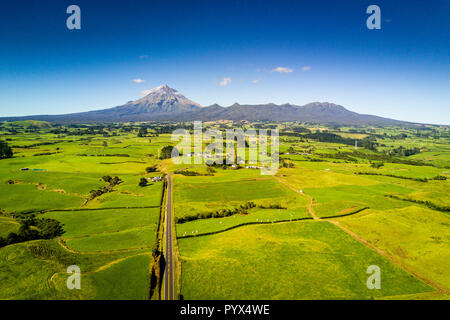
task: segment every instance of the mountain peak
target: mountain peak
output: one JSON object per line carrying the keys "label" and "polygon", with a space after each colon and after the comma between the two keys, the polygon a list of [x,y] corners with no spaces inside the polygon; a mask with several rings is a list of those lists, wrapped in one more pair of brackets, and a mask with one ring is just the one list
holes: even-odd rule
{"label": "mountain peak", "polygon": [[145,97],[149,96],[162,95],[162,94],[169,95],[180,95],[180,93],[176,90],[168,86],[169,85],[164,84],[157,87],[153,88],[149,90],[145,90]]}
{"label": "mountain peak", "polygon": [[137,105],[138,104],[142,105],[143,104],[148,105],[153,104],[157,104],[159,105],[164,104],[168,104],[172,105],[176,104],[181,105],[190,105],[200,107],[200,105],[188,99],[175,89],[172,88],[165,84],[149,90],[145,92],[146,94],[145,96],[139,99],[132,102],[131,104]]}
{"label": "mountain peak", "polygon": [[304,107],[310,107],[315,108],[319,107],[324,108],[344,108],[341,106],[333,103],[325,102],[314,102],[304,105]]}
{"label": "mountain peak", "polygon": [[145,96],[136,100],[128,102],[121,106],[117,107],[122,115],[135,115],[151,113],[156,114],[177,113],[196,110],[202,106],[188,99],[179,92],[166,84],[144,91]]}

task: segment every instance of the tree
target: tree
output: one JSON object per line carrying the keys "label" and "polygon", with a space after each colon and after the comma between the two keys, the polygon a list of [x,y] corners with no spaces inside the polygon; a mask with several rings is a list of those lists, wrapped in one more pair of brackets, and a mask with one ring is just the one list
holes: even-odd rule
{"label": "tree", "polygon": [[52,219],[39,219],[36,224],[36,225],[40,232],[40,237],[44,238],[45,239],[51,239],[60,236],[65,232],[62,225],[59,221]]}
{"label": "tree", "polygon": [[110,185],[113,186],[117,185],[123,182],[118,176],[116,176],[111,180]]}
{"label": "tree", "polygon": [[175,147],[171,146],[166,146],[162,148],[160,156],[160,159],[168,159],[172,157],[172,153],[177,153],[179,154],[178,150]]}
{"label": "tree", "polygon": [[138,132],[138,137],[145,137],[143,136],[147,135],[147,128],[143,127],[141,127]]}
{"label": "tree", "polygon": [[149,173],[157,171],[157,167],[155,166],[150,166],[146,168],[146,172]]}
{"label": "tree", "polygon": [[148,182],[146,178],[141,178],[139,184],[140,187],[143,187],[147,185],[148,183]]}
{"label": "tree", "polygon": [[384,163],[382,162],[372,162],[371,165],[372,168],[374,168],[378,169],[383,166],[384,166]]}
{"label": "tree", "polygon": [[6,142],[2,141],[0,141],[0,159],[11,158],[13,157],[13,152],[11,148]]}
{"label": "tree", "polygon": [[207,166],[206,170],[208,174],[213,175],[216,171],[217,170],[213,170],[215,169],[209,166]]}

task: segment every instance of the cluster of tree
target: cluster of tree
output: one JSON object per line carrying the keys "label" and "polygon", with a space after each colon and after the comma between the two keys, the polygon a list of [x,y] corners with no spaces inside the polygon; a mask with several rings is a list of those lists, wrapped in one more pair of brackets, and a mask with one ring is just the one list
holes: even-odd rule
{"label": "cluster of tree", "polygon": [[307,159],[311,162],[326,162],[325,160],[317,158],[306,157],[306,159]]}
{"label": "cluster of tree", "polygon": [[180,174],[186,176],[213,176],[213,174],[211,173],[201,173],[194,171],[186,170],[182,170],[180,171],[176,171],[175,174]]}
{"label": "cluster of tree", "polygon": [[257,206],[252,202],[248,202],[243,204],[236,208],[232,209],[222,209],[210,212],[197,213],[196,215],[187,216],[175,218],[175,222],[180,224],[186,222],[200,219],[219,218],[231,216],[235,214],[248,214],[248,210]]}
{"label": "cluster of tree", "polygon": [[343,138],[342,136],[332,133],[328,132],[317,132],[313,133],[303,134],[302,137],[315,140],[319,142],[342,143],[340,144],[352,145],[356,142],[354,139],[347,138]]}
{"label": "cluster of tree", "polygon": [[109,136],[109,133],[107,132],[102,128],[96,130],[95,128],[91,127],[83,130],[80,129],[74,130],[67,132],[64,132],[69,135],[81,136],[86,135],[98,135]]}
{"label": "cluster of tree", "polygon": [[112,191],[114,186],[115,186],[123,182],[120,178],[116,176],[113,179],[111,176],[107,175],[108,176],[103,176],[102,179],[103,181],[108,183],[108,185],[100,188],[96,190],[91,190],[90,193],[90,200],[91,200],[104,194]]}
{"label": "cluster of tree", "polygon": [[[207,167],[212,168],[220,168],[225,170],[232,166],[232,164],[228,163],[227,162],[225,158],[224,158],[220,161],[217,160],[213,162],[211,161],[209,161],[206,163]],[[236,165],[235,169],[238,169],[243,168],[240,165]],[[230,160],[229,162],[231,162]]]}
{"label": "cluster of tree", "polygon": [[157,171],[157,167],[155,164],[154,166],[150,166],[146,168],[146,172],[149,173],[155,172]]}
{"label": "cluster of tree", "polygon": [[123,182],[118,176],[115,176],[113,179],[111,176],[107,175],[108,176],[103,176],[102,179],[103,181],[108,183],[113,187]]}
{"label": "cluster of tree", "polygon": [[286,159],[281,159],[280,164],[281,167],[286,168],[294,168],[294,162],[290,161],[286,161]]}
{"label": "cluster of tree", "polygon": [[345,138],[341,136],[327,131],[318,132],[301,135],[305,138],[312,139],[321,142],[338,143],[348,145],[354,145],[356,140],[359,146],[376,152],[377,150],[378,144],[375,137],[371,136],[367,137],[363,139],[357,139]]}
{"label": "cluster of tree", "polygon": [[408,136],[408,135],[404,133],[401,133],[397,135],[390,135],[390,139],[395,140],[402,140],[407,138]]}
{"label": "cluster of tree", "polygon": [[172,157],[172,152],[178,153],[178,150],[173,146],[166,146],[161,149],[160,158],[161,160],[168,159]]}
{"label": "cluster of tree", "polygon": [[384,163],[382,162],[371,162],[371,167],[374,168],[378,169],[382,167],[383,165],[384,167]]}
{"label": "cluster of tree", "polygon": [[145,178],[144,177],[140,178],[140,180],[138,184],[140,187],[144,187],[147,186],[148,182],[149,181]]}
{"label": "cluster of tree", "polygon": [[379,144],[376,142],[376,138],[372,136],[368,137],[367,137],[359,141],[362,143],[362,147],[364,148],[372,151],[377,152],[377,148]]}
{"label": "cluster of tree", "polygon": [[447,180],[447,177],[439,175],[436,176],[428,180]]}
{"label": "cluster of tree", "polygon": [[288,208],[284,207],[280,204],[272,204],[268,205],[258,205],[258,208],[265,209],[286,209]]}
{"label": "cluster of tree", "polygon": [[33,214],[29,214],[25,215],[20,215],[15,219],[19,221],[20,226],[18,231],[9,233],[6,237],[0,237],[0,247],[16,243],[40,239],[52,239],[56,237],[60,236],[65,232],[62,224],[58,221],[53,219],[43,218],[38,218]]}
{"label": "cluster of tree", "polygon": [[145,137],[148,133],[148,132],[146,127],[143,127],[139,128],[137,136],[140,137]]}
{"label": "cluster of tree", "polygon": [[395,148],[388,151],[387,154],[391,155],[392,156],[409,156],[417,154],[421,152],[420,148],[416,147],[410,148],[406,148],[402,146],[397,147],[399,148]]}
{"label": "cluster of tree", "polygon": [[359,151],[352,151],[354,152],[348,154],[352,154],[351,155],[362,159],[383,161],[389,163],[395,163],[411,165],[418,166],[433,166],[433,164],[429,163],[422,162],[422,161],[406,159],[402,159],[395,157],[391,156],[385,152],[373,154],[364,153]]}
{"label": "cluster of tree", "polygon": [[58,134],[68,134],[71,132],[66,128],[56,128],[49,131],[49,133],[60,135]]}
{"label": "cluster of tree", "polygon": [[0,141],[0,159],[10,158],[13,157],[13,152],[10,146],[4,141]]}
{"label": "cluster of tree", "polygon": [[291,153],[295,153],[295,149],[291,146],[287,149],[287,152],[293,154]]}
{"label": "cluster of tree", "polygon": [[327,158],[338,159],[343,160],[349,162],[358,162],[358,159],[355,158],[349,155],[351,154],[347,153],[341,152],[338,152],[334,153],[315,153],[316,156],[320,156],[322,158]]}
{"label": "cluster of tree", "polygon": [[175,124],[168,124],[160,125],[153,127],[153,131],[154,130],[156,134],[164,134],[171,133],[177,129],[181,129],[192,130],[194,129],[193,123],[179,123]]}

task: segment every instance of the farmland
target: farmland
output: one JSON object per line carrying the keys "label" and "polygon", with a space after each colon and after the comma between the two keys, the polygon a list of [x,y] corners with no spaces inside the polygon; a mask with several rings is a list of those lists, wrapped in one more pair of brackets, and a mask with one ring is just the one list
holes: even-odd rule
{"label": "farmland", "polygon": [[[171,174],[173,185],[173,215],[177,268],[176,298],[195,299],[449,299],[450,279],[446,273],[450,260],[449,236],[450,232],[450,169],[449,128],[444,126],[410,127],[338,127],[293,123],[206,123],[204,127],[216,129],[239,127],[249,128],[270,126],[280,129],[280,168],[275,175],[265,175],[244,163],[237,165],[176,164],[170,159],[161,159],[162,148],[176,144],[169,135],[175,126],[159,123],[133,123],[101,125],[57,125],[44,122],[4,122],[0,127],[0,139],[12,147],[13,157],[0,160],[0,237],[11,241],[0,248],[0,299],[159,299],[160,288],[152,280],[153,276],[160,277],[159,262],[161,251],[161,219],[164,212],[164,183],[150,178]],[[67,290],[67,269],[71,265],[80,266],[83,281],[80,290]],[[369,289],[366,285],[368,266],[377,265],[381,271],[381,289]],[[22,233],[26,223],[31,239],[9,236]],[[355,139],[359,143],[356,149],[344,139]],[[146,127],[146,135],[139,134],[141,127]],[[330,137],[337,141],[326,141]]]}
{"label": "farmland", "polygon": [[[157,176],[157,172],[147,175],[145,168],[156,163],[157,152],[165,140],[164,136],[148,148],[142,147],[149,145],[149,139],[137,139],[134,134],[117,138],[106,138],[102,135],[91,134],[88,141],[77,136],[69,137],[39,131],[38,133],[14,135],[11,145],[15,146],[15,158],[2,160],[0,168],[1,190],[0,206],[3,214],[0,218],[0,235],[6,237],[10,232],[17,231],[20,225],[15,216],[33,214],[42,219],[53,219],[62,223],[65,233],[60,237],[48,240],[37,240],[13,244],[0,249],[0,275],[2,286],[1,299],[149,299],[150,269],[153,262],[152,253],[156,246],[163,182],[150,183],[145,187],[138,187],[139,178]],[[69,265],[78,265],[84,275],[80,292],[66,290],[67,275],[66,270]],[[104,176],[118,177],[121,182],[94,198],[91,192],[108,186]]]}

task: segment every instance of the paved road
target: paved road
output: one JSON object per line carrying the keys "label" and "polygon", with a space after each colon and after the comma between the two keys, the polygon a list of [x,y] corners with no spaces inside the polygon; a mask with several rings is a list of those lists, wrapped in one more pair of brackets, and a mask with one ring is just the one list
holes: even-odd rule
{"label": "paved road", "polygon": [[165,280],[164,283],[164,300],[174,300],[174,267],[173,262],[172,239],[172,198],[171,200],[172,192],[172,186],[171,175],[167,175],[167,191],[166,206],[165,239],[165,253],[166,265],[164,275]]}

